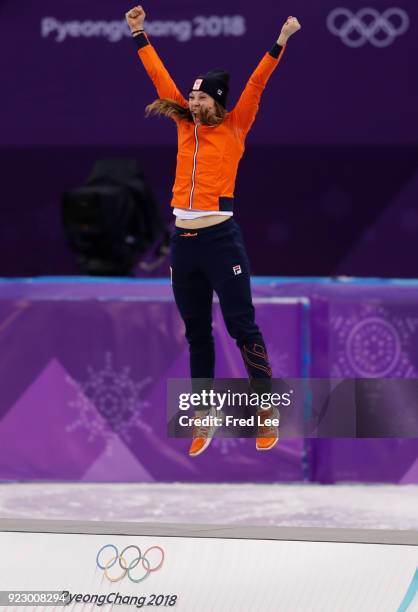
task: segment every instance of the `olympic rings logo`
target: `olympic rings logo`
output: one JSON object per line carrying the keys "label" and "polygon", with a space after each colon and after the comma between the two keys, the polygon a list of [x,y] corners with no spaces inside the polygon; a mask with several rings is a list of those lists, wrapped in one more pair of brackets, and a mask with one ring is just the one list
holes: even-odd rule
{"label": "olympic rings logo", "polygon": [[[159,570],[163,566],[165,555],[164,550],[159,546],[151,546],[142,554],[141,549],[135,545],[130,545],[126,547],[119,553],[117,547],[112,544],[107,544],[98,551],[96,558],[96,563],[99,568],[103,570],[105,575],[110,582],[116,582],[121,580],[127,575],[132,582],[137,583],[144,581],[151,573]],[[153,568],[150,560],[146,557],[151,550],[157,550],[162,558],[158,562]],[[118,570],[115,574],[114,570],[108,571],[115,566],[118,561]],[[133,551],[133,553],[127,555],[128,551]]]}
{"label": "olympic rings logo", "polygon": [[374,46],[380,48],[387,47],[393,43],[395,39],[405,33],[409,29],[410,20],[406,11],[400,8],[390,8],[386,10],[381,14],[375,9],[368,7],[360,10],[355,14],[348,9],[344,8],[336,8],[327,16],[327,26],[330,32],[341,39],[343,43],[352,48],[357,48],[362,46],[369,42]]}

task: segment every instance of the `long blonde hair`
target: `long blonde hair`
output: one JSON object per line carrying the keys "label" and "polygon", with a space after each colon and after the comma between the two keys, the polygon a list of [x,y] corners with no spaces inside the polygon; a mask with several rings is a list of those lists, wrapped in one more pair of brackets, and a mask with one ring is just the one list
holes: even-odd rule
{"label": "long blonde hair", "polygon": [[[194,122],[192,114],[188,107],[184,107],[175,101],[170,99],[157,99],[145,108],[145,116],[148,117],[152,115],[163,116],[175,119],[188,121],[193,123]],[[214,99],[215,111],[214,115],[206,110],[201,110],[199,120],[204,125],[219,125],[224,119],[227,114],[227,110]]]}

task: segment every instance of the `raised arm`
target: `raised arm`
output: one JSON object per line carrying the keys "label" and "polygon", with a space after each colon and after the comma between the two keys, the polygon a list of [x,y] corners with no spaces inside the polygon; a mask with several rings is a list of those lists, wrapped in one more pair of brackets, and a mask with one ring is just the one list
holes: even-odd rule
{"label": "raised arm", "polygon": [[139,56],[147,73],[151,79],[157,91],[159,98],[164,99],[170,99],[175,101],[181,105],[187,107],[187,102],[180,93],[176,85],[154,48],[150,43],[144,29],[145,12],[141,6],[136,6],[125,14],[126,20],[135,40]]}
{"label": "raised arm", "polygon": [[257,114],[262,93],[271,75],[279,63],[284,53],[289,37],[301,28],[301,26],[295,17],[289,17],[283,26],[279,37],[269,52],[264,56],[251,76],[235,107],[231,112],[231,118],[240,130],[246,134],[250,129],[254,121]]}

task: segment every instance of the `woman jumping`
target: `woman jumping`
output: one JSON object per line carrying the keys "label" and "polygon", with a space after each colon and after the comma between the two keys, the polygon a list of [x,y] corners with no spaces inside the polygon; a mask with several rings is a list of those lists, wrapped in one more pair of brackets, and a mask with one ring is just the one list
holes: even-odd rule
{"label": "woman jumping", "polygon": [[[141,60],[160,97],[146,108],[146,115],[154,114],[167,116],[176,122],[178,135],[177,168],[171,204],[176,220],[176,231],[171,242],[171,271],[173,291],[177,307],[185,325],[186,337],[189,344],[191,379],[214,379],[215,355],[212,328],[212,302],[214,290],[218,296],[223,317],[228,331],[241,351],[252,389],[258,393],[270,391],[272,374],[263,337],[255,321],[255,314],[251,296],[249,264],[240,229],[233,218],[235,182],[239,163],[245,149],[245,139],[255,119],[264,87],[282,57],[289,37],[301,28],[296,17],[288,17],[276,42],[264,56],[250,78],[234,109],[228,113],[226,106],[229,84],[229,74],[223,70],[217,69],[198,76],[190,88],[187,99],[182,96],[152,45],[144,29],[145,12],[141,6],[136,6],[125,15]],[[270,450],[278,442],[278,428],[271,424],[278,411],[271,409],[258,411],[257,450]],[[212,438],[214,428],[194,425],[189,456],[197,456],[206,449]],[[195,412],[195,418],[204,416],[204,411]]]}

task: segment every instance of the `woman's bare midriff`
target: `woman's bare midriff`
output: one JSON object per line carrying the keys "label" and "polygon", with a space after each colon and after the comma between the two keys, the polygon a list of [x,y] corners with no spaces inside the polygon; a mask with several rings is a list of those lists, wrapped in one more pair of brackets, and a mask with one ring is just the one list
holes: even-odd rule
{"label": "woman's bare midriff", "polygon": [[229,215],[210,215],[192,219],[181,219],[176,216],[175,226],[186,229],[194,229],[203,228],[218,224],[224,222],[232,217]]}

